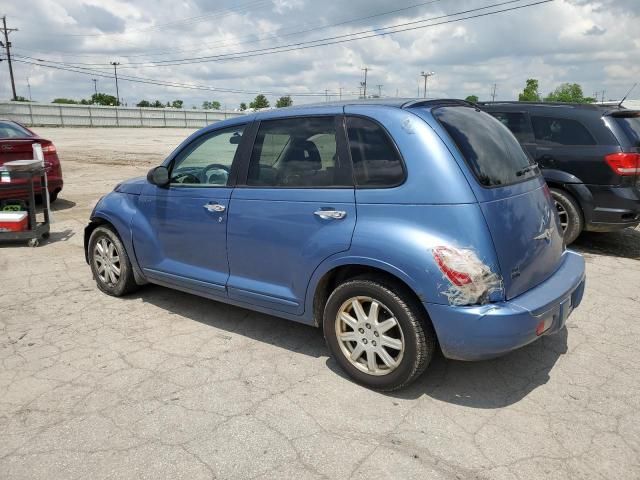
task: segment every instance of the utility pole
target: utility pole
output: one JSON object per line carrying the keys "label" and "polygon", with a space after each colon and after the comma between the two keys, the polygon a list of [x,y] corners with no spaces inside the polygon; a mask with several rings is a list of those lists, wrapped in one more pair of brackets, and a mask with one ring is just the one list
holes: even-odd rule
{"label": "utility pole", "polygon": [[325,89],[325,102],[328,102],[328,89]]}
{"label": "utility pole", "polygon": [[605,99],[605,90],[602,90],[601,103],[604,103]]}
{"label": "utility pole", "polygon": [[382,98],[381,89],[384,85],[380,84],[376,85],[378,88],[379,93],[378,96],[380,98]]}
{"label": "utility pole", "polygon": [[342,95],[343,87],[339,87],[339,99],[341,102],[342,98]]}
{"label": "utility pole", "polygon": [[495,101],[496,92],[497,84],[494,83],[493,87],[492,96],[492,101]]}
{"label": "utility pole", "polygon": [[8,34],[15,31],[18,31],[18,29],[13,29],[7,28],[6,21],[6,16],[2,17],[3,24],[4,42],[4,46],[0,41],[0,45],[5,47],[6,51],[7,58],[12,90],[13,98],[14,101],[17,101],[17,97],[14,78],[12,66],[10,49],[11,45],[11,42],[9,42]]}
{"label": "utility pole", "polygon": [[363,67],[365,68],[360,69],[364,71],[364,82],[361,83],[363,87],[363,98],[367,99],[366,98],[367,90],[367,74],[369,70],[369,68],[367,67]]}
{"label": "utility pole", "polygon": [[115,62],[111,62],[111,66],[112,64],[114,68],[114,73],[115,79],[117,104],[118,106],[120,103],[118,85],[117,70],[117,66],[121,63],[113,61]]}
{"label": "utility pole", "polygon": [[424,77],[424,97],[426,100],[427,96],[427,83],[428,77],[435,75],[435,72],[423,72],[425,71],[421,72],[421,76]]}
{"label": "utility pole", "polygon": [[94,84],[94,92],[97,98],[98,91],[97,90],[97,84],[98,80],[96,79],[92,79],[92,80]]}
{"label": "utility pole", "polygon": [[29,97],[29,101],[32,102],[31,86],[30,85],[29,77],[26,77],[26,81],[28,88]]}

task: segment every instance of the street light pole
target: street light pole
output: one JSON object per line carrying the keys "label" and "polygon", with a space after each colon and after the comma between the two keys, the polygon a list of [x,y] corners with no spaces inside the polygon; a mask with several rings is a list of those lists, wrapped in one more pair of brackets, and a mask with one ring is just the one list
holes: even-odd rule
{"label": "street light pole", "polygon": [[114,69],[115,82],[116,88],[116,96],[117,100],[116,104],[119,105],[120,103],[119,96],[118,83],[117,70],[117,66],[121,63],[113,61],[115,62],[111,62],[111,65],[113,65]]}
{"label": "street light pole", "polygon": [[422,71],[421,74],[422,77],[424,77],[424,97],[426,100],[427,96],[427,83],[428,77],[435,75],[435,72],[426,72]]}
{"label": "street light pole", "polygon": [[95,79],[92,79],[92,80],[94,84],[94,92],[97,97],[97,81],[99,80]]}

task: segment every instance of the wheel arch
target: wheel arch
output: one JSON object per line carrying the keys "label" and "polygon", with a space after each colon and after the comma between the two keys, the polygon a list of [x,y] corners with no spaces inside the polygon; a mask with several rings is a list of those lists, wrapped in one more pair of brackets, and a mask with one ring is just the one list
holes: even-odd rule
{"label": "wheel arch", "polygon": [[139,286],[148,283],[138,264],[131,238],[131,236],[125,236],[119,227],[118,229],[118,222],[106,215],[100,213],[93,216],[84,231],[84,249],[86,262],[89,263],[89,241],[93,232],[100,226],[106,226],[113,230],[123,244],[132,266],[135,281]]}
{"label": "wheel arch", "polygon": [[413,299],[416,305],[424,314],[424,321],[431,321],[428,311],[421,295],[411,280],[403,271],[392,265],[372,259],[358,258],[346,258],[339,262],[332,263],[321,270],[315,272],[307,291],[306,311],[311,312],[314,325],[321,328],[325,305],[328,298],[337,285],[349,279],[362,276],[382,278],[385,282],[402,290]]}

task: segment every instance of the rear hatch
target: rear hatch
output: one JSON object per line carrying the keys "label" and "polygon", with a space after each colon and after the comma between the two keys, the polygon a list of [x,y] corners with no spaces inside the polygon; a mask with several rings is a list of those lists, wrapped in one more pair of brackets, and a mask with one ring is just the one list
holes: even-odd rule
{"label": "rear hatch", "polygon": [[611,117],[612,122],[611,127],[612,131],[619,141],[623,151],[619,154],[614,154],[607,156],[606,160],[614,171],[623,177],[631,177],[630,180],[637,188],[640,188],[640,111],[622,109],[609,112],[606,116]]}
{"label": "rear hatch", "polygon": [[513,134],[498,120],[476,108],[459,105],[434,108],[431,112],[448,133],[464,162],[460,162],[478,199],[494,243],[503,279],[506,299],[510,299],[536,286],[551,276],[559,266],[564,248],[562,233],[557,214],[548,189],[537,167],[523,150]]}

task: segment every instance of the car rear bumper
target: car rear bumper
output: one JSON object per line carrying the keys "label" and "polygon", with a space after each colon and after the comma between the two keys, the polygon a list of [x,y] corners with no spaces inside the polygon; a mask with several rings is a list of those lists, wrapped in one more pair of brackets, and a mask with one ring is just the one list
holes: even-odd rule
{"label": "car rear bumper", "polygon": [[[567,318],[581,302],[585,285],[585,262],[581,255],[570,251],[566,251],[561,265],[553,275],[543,283],[508,301],[478,306],[462,307],[439,304],[426,304],[442,350],[446,357],[461,360],[479,360],[498,356],[533,342],[541,336],[556,333],[564,327]],[[542,322],[549,326],[539,335],[536,331]]]}
{"label": "car rear bumper", "polygon": [[[0,184],[0,200],[15,199],[28,199],[29,193],[28,183],[24,182],[19,183],[11,183],[3,185]],[[61,177],[48,178],[48,191],[52,193],[61,191],[63,187],[63,181]],[[36,195],[41,193],[42,187],[39,182],[35,182],[34,187],[34,191]]]}
{"label": "car rear bumper", "polygon": [[583,205],[585,220],[585,229],[589,231],[611,231],[638,225],[640,221],[640,191],[637,187],[629,186],[585,185],[591,195],[589,205]]}

